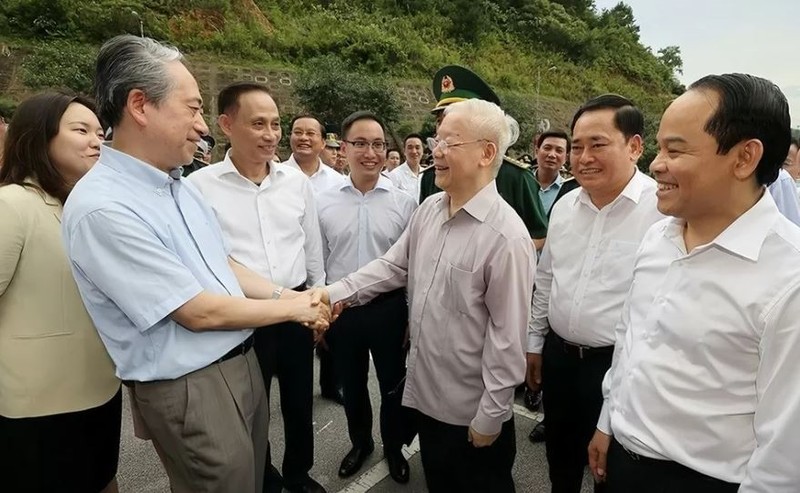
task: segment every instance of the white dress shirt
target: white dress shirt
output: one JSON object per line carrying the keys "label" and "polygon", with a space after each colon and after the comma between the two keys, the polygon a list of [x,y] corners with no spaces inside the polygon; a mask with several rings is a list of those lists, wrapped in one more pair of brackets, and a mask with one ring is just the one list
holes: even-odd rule
{"label": "white dress shirt", "polygon": [[800,326],[800,230],[780,214],[770,194],[765,193],[760,200],[710,243],[687,253],[683,237],[684,221],[672,217],[658,223],[647,232],[636,259],[633,285],[617,331],[617,343],[613,364],[603,383],[605,402],[597,428],[612,433],[623,446],[643,456],[675,461],[699,472],[727,482],[741,483],[740,493],[797,493],[800,483],[800,365]]}
{"label": "white dress shirt", "polygon": [[538,264],[528,341],[528,352],[541,354],[545,336],[549,327],[565,340],[592,348],[614,345],[614,330],[631,283],[635,253],[644,234],[652,224],[663,218],[656,208],[656,184],[653,179],[637,171],[618,197],[599,211],[593,204],[587,192],[582,188],[570,192],[554,205],[549,222],[547,239]]}
{"label": "white dress shirt", "polygon": [[780,212],[795,224],[800,226],[800,200],[797,194],[797,188],[793,179],[786,169],[780,168],[778,177],[775,182],[769,185],[768,189],[771,194],[776,205]]}
{"label": "white dress shirt", "polygon": [[312,185],[303,173],[290,167],[272,164],[269,174],[261,184],[257,185],[240,174],[232,162],[228,153],[222,162],[199,170],[191,174],[188,179],[198,188],[214,211],[231,247],[231,258],[277,284],[291,288],[296,287],[305,282],[309,286],[325,285],[325,277],[319,226]]}
{"label": "white dress shirt", "polygon": [[[340,186],[347,178],[320,160],[319,161],[319,166],[316,172],[308,178],[312,184],[315,195],[332,188]],[[304,173],[292,154],[289,159],[281,164],[292,167]]]}
{"label": "white dress shirt", "polygon": [[363,195],[355,186],[349,176],[340,187],[327,190],[317,197],[317,206],[322,237],[323,255],[326,267],[326,277],[329,284],[337,281],[384,254],[399,238],[406,227],[417,204],[411,197],[394,186],[389,179],[381,175],[374,189]]}
{"label": "white dress shirt", "polygon": [[414,174],[406,161],[389,173],[389,177],[396,187],[410,195],[417,203],[419,200],[420,179],[420,174]]}

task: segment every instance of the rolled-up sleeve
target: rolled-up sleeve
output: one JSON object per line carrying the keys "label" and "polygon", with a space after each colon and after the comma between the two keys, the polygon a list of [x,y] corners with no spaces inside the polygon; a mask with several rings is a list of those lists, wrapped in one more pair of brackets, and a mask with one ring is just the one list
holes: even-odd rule
{"label": "rolled-up sleeve", "polygon": [[489,319],[482,355],[482,378],[485,386],[476,415],[470,425],[480,434],[491,435],[499,433],[510,412],[514,397],[514,390],[524,379],[526,365],[525,352],[525,337],[528,324],[536,264],[535,255],[530,240],[524,237],[504,242],[487,266],[487,286],[485,298]]}
{"label": "rolled-up sleeve", "polygon": [[176,254],[168,249],[151,228],[130,212],[105,209],[92,212],[79,219],[72,227],[64,226],[64,242],[78,284],[82,291],[94,287],[115,304],[133,323],[141,331],[147,330],[203,291],[199,282]]}

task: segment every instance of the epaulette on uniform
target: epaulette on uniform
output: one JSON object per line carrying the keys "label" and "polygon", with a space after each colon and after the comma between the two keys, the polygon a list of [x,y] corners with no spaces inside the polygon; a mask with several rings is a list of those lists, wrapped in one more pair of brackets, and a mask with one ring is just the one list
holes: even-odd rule
{"label": "epaulette on uniform", "polygon": [[508,156],[504,156],[504,161],[508,162],[520,168],[525,169],[530,169],[531,165],[510,157]]}

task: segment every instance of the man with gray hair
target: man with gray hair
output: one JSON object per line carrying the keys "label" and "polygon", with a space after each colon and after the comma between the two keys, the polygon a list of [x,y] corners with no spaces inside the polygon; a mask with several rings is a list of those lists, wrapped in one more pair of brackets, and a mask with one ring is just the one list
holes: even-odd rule
{"label": "man with gray hair", "polygon": [[400,239],[382,256],[328,287],[330,299],[361,306],[382,293],[408,286],[410,349],[403,405],[417,410],[422,461],[429,492],[475,491],[512,492],[515,486],[511,473],[516,453],[513,413],[514,388],[523,381],[525,373],[525,342],[536,260],[530,236],[522,220],[498,193],[494,180],[507,148],[518,138],[518,124],[493,103],[474,99],[450,104],[430,146],[433,152],[437,186],[445,191],[432,196],[417,209]]}
{"label": "man with gray hair", "polygon": [[231,260],[216,218],[195,187],[181,179],[181,166],[190,162],[201,137],[209,132],[202,116],[202,99],[196,82],[183,63],[180,52],[151,40],[127,35],[115,37],[103,45],[97,58],[95,83],[98,108],[102,119],[114,129],[113,144],[103,147],[101,157],[71,193],[62,224],[65,246],[79,290],[104,344],[116,366],[117,375],[129,387],[148,433],[161,453],[173,492],[261,492],[267,441],[268,410],[263,381],[253,346],[253,328],[294,320],[322,330],[332,315],[320,297],[326,293],[302,294],[284,290]]}

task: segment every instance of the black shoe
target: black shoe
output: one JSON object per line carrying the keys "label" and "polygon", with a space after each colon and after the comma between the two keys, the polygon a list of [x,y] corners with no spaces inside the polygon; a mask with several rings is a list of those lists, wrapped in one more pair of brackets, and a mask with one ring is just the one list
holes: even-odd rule
{"label": "black shoe", "polygon": [[338,475],[343,478],[349,477],[356,473],[362,466],[367,457],[374,451],[374,444],[371,444],[367,447],[353,447],[344,458],[341,463]]}
{"label": "black shoe", "polygon": [[529,435],[529,440],[533,443],[540,443],[545,441],[545,422],[539,422],[534,428]]}
{"label": "black shoe", "polygon": [[297,483],[290,485],[284,485],[285,489],[292,493],[327,493],[324,487],[313,479],[309,477],[299,483]]}
{"label": "black shoe", "polygon": [[409,482],[410,474],[410,468],[408,463],[400,451],[387,453],[385,455],[389,468],[390,475],[394,481],[401,484],[405,484]]}
{"label": "black shoe", "polygon": [[321,392],[321,397],[325,399],[330,400],[340,405],[344,406],[344,397],[343,392],[341,388],[337,388],[335,389],[323,389]]}
{"label": "black shoe", "polygon": [[531,411],[538,411],[541,405],[542,399],[542,391],[533,391],[526,387],[524,397],[524,401],[525,407]]}

